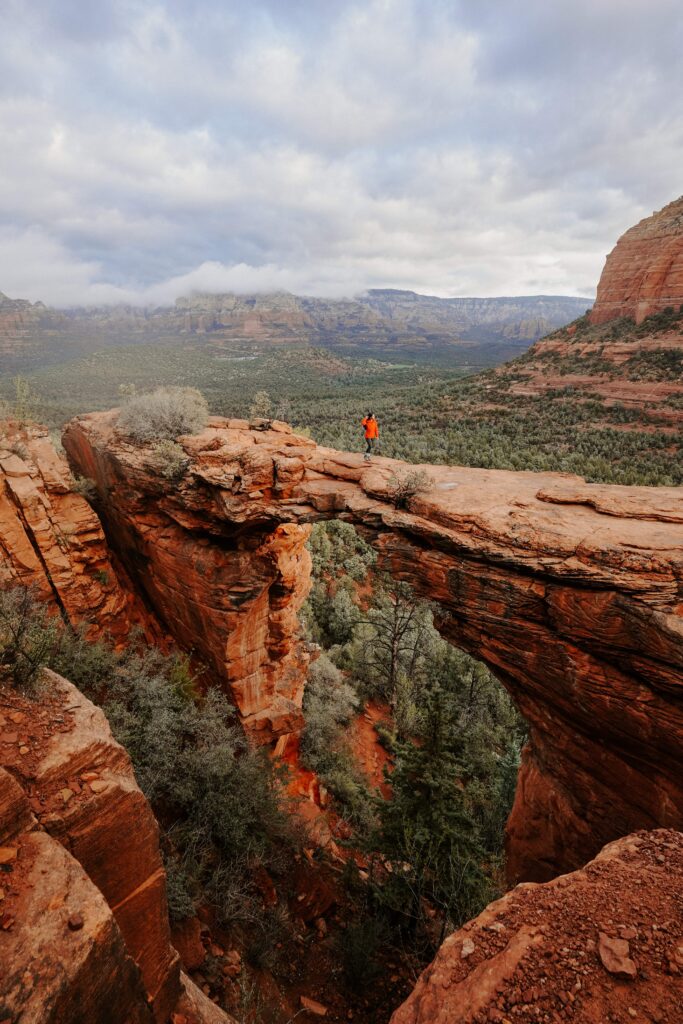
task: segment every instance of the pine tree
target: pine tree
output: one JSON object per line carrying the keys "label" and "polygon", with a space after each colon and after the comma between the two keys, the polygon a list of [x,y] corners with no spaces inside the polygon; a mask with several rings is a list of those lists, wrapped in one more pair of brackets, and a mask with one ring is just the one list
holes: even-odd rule
{"label": "pine tree", "polygon": [[422,745],[406,742],[397,744],[395,768],[389,779],[392,789],[392,798],[378,802],[378,829],[370,843],[388,863],[388,875],[377,885],[377,896],[387,908],[402,919],[405,930],[416,939],[424,929],[426,909],[430,906],[440,911],[442,923],[440,941],[449,926],[456,927],[480,911],[490,897],[489,884],[481,868],[485,856],[475,825],[466,808],[462,782],[463,767],[453,742],[456,733],[450,720],[454,703],[436,679],[431,679],[423,690],[425,726]]}

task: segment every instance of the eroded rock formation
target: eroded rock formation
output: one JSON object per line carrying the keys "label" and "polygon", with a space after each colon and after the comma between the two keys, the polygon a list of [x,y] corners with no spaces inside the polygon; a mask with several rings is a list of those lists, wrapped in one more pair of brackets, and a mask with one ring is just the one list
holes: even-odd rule
{"label": "eroded rock formation", "polygon": [[683,883],[683,834],[661,830],[629,836],[609,845],[583,869],[541,885],[519,885],[446,940],[405,1003],[392,1015],[391,1024],[482,1024],[491,1022],[571,1019],[591,1024],[630,1019],[676,1024],[683,1004],[683,925],[678,894]]}
{"label": "eroded rock formation", "polygon": [[129,757],[112,736],[104,714],[62,677],[46,670],[37,701],[4,689],[0,717],[0,928],[0,1017],[32,1024],[77,1024],[84,1021],[114,1024],[165,1024],[175,1009],[188,1024],[231,1023],[228,1017],[207,1001],[181,973],[178,954],[171,944],[164,873],[160,853],[157,821],[136,782]]}
{"label": "eroded rock formation", "polygon": [[514,298],[442,298],[389,289],[371,290],[355,299],[333,299],[295,296],[285,292],[246,295],[197,293],[177,299],[174,306],[151,308],[127,306],[88,307],[61,311],[0,295],[0,372],[61,362],[112,346],[189,340],[219,348],[243,349],[325,348],[341,354],[362,355],[387,353],[419,355],[436,351],[464,361],[471,346],[504,346],[512,353],[551,330],[576,318],[590,305],[590,300],[563,296],[522,296]]}
{"label": "eroded rock formation", "polygon": [[45,429],[13,427],[8,430],[0,439],[0,585],[18,583],[31,586],[42,600],[59,612],[72,624],[93,623],[93,632],[119,639],[126,635],[134,622],[142,622],[143,618],[130,589],[124,589],[112,563],[98,517],[84,498],[71,490],[72,483],[66,462],[58,456]]}
{"label": "eroded rock formation", "polygon": [[[17,853],[1,910],[15,921],[2,937],[2,962],[14,983],[0,988],[6,1011],[36,1021],[76,1019],[57,1007],[63,998],[74,1008],[85,994],[94,1009],[90,1019],[120,1021],[128,1019],[166,1022],[180,994],[178,955],[171,946],[157,823],[135,780],[128,754],[112,737],[105,716],[73,686],[52,672],[45,672],[44,697],[35,703],[6,693],[0,725],[0,756],[9,811],[5,824]],[[43,984],[29,985],[22,976],[28,963]],[[66,962],[65,975],[60,975],[60,958]]]}
{"label": "eroded rock formation", "polygon": [[647,316],[671,306],[678,309],[683,301],[683,196],[628,230],[619,240],[607,259],[597,290],[597,298],[590,317],[592,323],[597,324],[624,316],[632,317],[638,324]]}
{"label": "eroded rock formation", "polygon": [[200,436],[180,439],[189,462],[180,480],[165,479],[151,450],[132,445],[115,433],[116,412],[80,417],[68,427],[63,441],[78,472],[95,480],[102,496],[107,536],[168,629],[182,645],[197,652],[240,709],[245,726],[260,739],[283,742],[298,726],[306,651],[296,632],[296,614],[308,587],[307,524],[320,518],[343,517],[361,526],[375,544],[384,567],[442,606],[441,629],[448,638],[487,663],[510,691],[530,725],[530,737],[508,833],[509,877],[542,880],[582,864],[608,841],[639,828],[683,825],[683,715],[680,702],[683,664],[683,499],[677,488],[633,488],[590,485],[573,476],[425,466],[433,485],[401,511],[391,503],[392,476],[409,468],[381,458],[366,466],[360,456],[323,449],[278,423],[271,429],[250,429],[246,422],[214,419]]}

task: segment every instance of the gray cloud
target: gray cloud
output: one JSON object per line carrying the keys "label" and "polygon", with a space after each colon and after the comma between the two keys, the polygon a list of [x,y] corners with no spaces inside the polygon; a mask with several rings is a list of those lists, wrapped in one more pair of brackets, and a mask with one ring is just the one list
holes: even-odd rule
{"label": "gray cloud", "polygon": [[166,302],[188,289],[251,290],[282,288],[313,294],[345,295],[373,286],[409,287],[439,294],[591,293],[607,253],[622,230],[682,192],[683,117],[677,98],[683,94],[683,17],[677,0],[488,0],[484,3],[448,0],[256,0],[252,2],[109,0],[84,5],[78,0],[6,0],[0,56],[0,291],[59,304],[86,302]]}

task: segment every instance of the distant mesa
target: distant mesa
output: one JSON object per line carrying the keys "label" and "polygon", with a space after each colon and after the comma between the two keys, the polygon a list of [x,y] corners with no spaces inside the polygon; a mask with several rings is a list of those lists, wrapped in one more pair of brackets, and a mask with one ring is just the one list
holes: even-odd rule
{"label": "distant mesa", "polygon": [[178,298],[173,306],[153,308],[126,306],[96,307],[53,310],[41,304],[0,296],[0,369],[7,372],[72,359],[104,347],[136,344],[185,342],[190,337],[214,347],[237,346],[321,348],[340,355],[390,359],[405,357],[412,361],[489,365],[514,356],[540,337],[582,315],[591,304],[591,299],[560,296],[535,296],[476,298],[444,298],[391,289],[376,289],[352,299],[332,299],[298,296],[284,292],[239,295],[198,293]]}

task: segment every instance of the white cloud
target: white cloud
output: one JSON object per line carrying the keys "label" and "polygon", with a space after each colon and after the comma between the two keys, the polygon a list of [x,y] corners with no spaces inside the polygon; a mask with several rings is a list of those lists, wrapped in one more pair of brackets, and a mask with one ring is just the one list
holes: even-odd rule
{"label": "white cloud", "polygon": [[165,302],[188,290],[269,290],[277,287],[310,294],[348,295],[371,286],[409,287],[438,294],[585,293],[595,286],[606,253],[623,229],[680,193],[683,116],[671,100],[682,88],[683,15],[672,0],[560,0],[556,3],[470,5],[431,0],[382,0],[309,6],[306,0],[257,0],[252,4],[198,0],[192,16],[174,0],[103,0],[84,17],[76,0],[10,1],[0,46],[0,272],[0,291],[65,305],[81,302]]}

